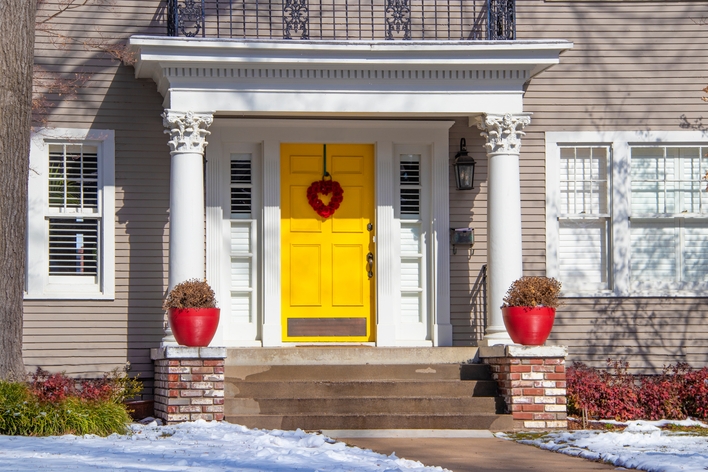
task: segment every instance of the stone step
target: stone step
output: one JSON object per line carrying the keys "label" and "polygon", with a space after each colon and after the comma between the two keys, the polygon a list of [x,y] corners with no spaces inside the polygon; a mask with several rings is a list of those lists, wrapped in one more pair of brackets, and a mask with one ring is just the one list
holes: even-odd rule
{"label": "stone step", "polygon": [[489,380],[472,380],[468,381],[452,380],[440,380],[431,382],[412,380],[361,380],[357,381],[289,380],[244,381],[231,378],[225,378],[225,393],[227,397],[246,398],[335,398],[346,396],[375,396],[398,397],[449,396],[492,397],[497,395],[497,385],[495,381]]}
{"label": "stone step", "polygon": [[225,399],[225,413],[229,415],[252,414],[400,414],[437,414],[443,412],[447,414],[458,414],[501,413],[503,406],[493,397],[410,397],[402,398],[380,397],[343,397],[341,398],[232,398]]}
{"label": "stone step", "polygon": [[462,415],[438,413],[440,414],[364,414],[330,415],[326,414],[236,415],[226,415],[226,421],[252,428],[277,429],[291,430],[299,428],[304,430],[313,431],[327,429],[477,429],[497,431],[506,431],[513,430],[514,425],[511,415],[483,414],[466,414]]}
{"label": "stone step", "polygon": [[225,367],[225,377],[231,379],[254,381],[279,380],[325,380],[329,381],[352,380],[417,380],[421,381],[440,380],[491,380],[491,373],[488,365],[476,364],[377,364],[375,365],[284,365],[242,366],[230,365]]}

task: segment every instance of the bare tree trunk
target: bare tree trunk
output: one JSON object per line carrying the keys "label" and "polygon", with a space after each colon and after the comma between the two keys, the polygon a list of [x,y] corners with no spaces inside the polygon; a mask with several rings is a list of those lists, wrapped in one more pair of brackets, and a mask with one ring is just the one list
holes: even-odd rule
{"label": "bare tree trunk", "polygon": [[25,375],[22,354],[23,298],[25,275],[27,212],[27,190],[29,163],[29,149],[31,117],[32,77],[36,0],[1,0],[0,5],[0,103],[0,379],[17,379]]}

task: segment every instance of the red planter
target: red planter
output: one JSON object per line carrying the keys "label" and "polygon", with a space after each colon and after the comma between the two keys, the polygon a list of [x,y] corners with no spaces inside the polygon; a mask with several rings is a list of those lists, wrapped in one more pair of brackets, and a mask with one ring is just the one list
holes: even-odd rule
{"label": "red planter", "polygon": [[205,347],[209,345],[217,329],[220,316],[220,308],[170,308],[168,314],[168,320],[176,341],[181,345],[192,347]]}
{"label": "red planter", "polygon": [[555,308],[541,307],[503,307],[502,311],[504,323],[509,334],[514,343],[525,345],[543,345],[549,336],[554,323],[555,313]]}

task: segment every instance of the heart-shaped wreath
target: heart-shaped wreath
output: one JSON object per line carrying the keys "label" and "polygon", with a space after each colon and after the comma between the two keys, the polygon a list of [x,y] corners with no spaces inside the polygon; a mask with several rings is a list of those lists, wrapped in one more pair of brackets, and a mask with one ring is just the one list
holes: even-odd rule
{"label": "heart-shaped wreath", "polygon": [[[343,200],[343,190],[340,184],[336,181],[323,179],[312,183],[307,190],[307,196],[309,204],[315,211],[319,215],[324,218],[328,218],[333,215],[340,205]],[[329,195],[331,193],[332,197],[326,206],[318,194]]]}

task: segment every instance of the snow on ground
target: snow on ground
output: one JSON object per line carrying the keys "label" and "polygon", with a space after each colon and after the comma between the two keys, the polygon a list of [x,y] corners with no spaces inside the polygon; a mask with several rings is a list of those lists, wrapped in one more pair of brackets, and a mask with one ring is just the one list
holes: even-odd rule
{"label": "snow on ground", "polygon": [[520,440],[525,444],[532,444],[544,449],[593,460],[601,460],[617,466],[655,472],[705,472],[708,468],[708,436],[691,436],[684,433],[668,432],[659,428],[668,424],[708,427],[708,425],[695,421],[685,421],[635,421],[627,423],[627,428],[617,432],[608,432],[589,430],[555,432],[534,440]]}
{"label": "snow on ground", "polygon": [[321,435],[309,434],[302,431],[252,430],[242,426],[223,423],[199,421],[173,426],[159,426],[154,422],[147,425],[133,424],[128,435],[114,435],[104,438],[89,435],[81,437],[71,435],[41,438],[10,436],[0,436],[0,471],[70,471],[83,472],[107,470],[124,470],[145,472],[166,471],[214,472],[219,471],[398,471],[444,471],[438,467],[425,467],[421,463],[347,446]]}
{"label": "snow on ground", "polygon": [[[154,422],[148,425],[132,424],[130,433],[103,438],[95,436],[66,436],[39,438],[0,436],[0,471],[65,471],[88,472],[107,470],[123,470],[139,472],[168,471],[212,472],[221,471],[257,471],[261,472],[294,471],[360,472],[367,471],[444,471],[438,467],[426,467],[417,462],[347,446],[324,436],[301,431],[253,430],[241,426],[224,423],[198,421],[174,426],[159,426]],[[637,422],[629,423],[623,432],[610,432],[593,430],[554,432],[537,439],[519,441],[549,450],[594,460],[602,460],[618,466],[655,472],[708,471],[708,437],[667,432],[658,428],[670,422]],[[672,423],[708,427],[702,423],[685,421]]]}

